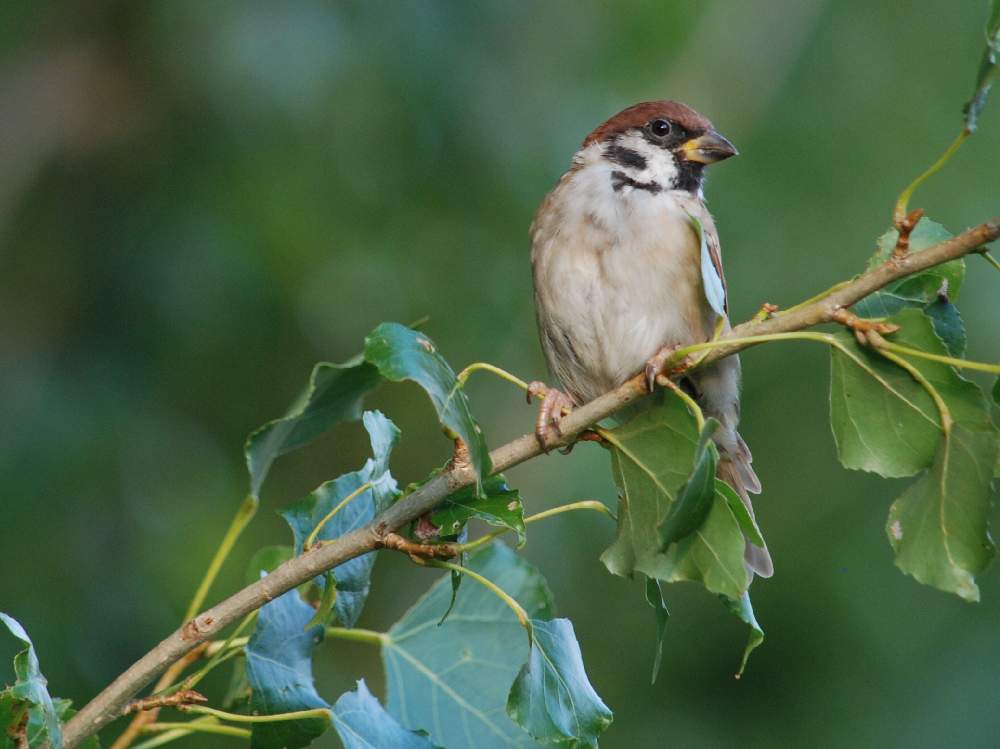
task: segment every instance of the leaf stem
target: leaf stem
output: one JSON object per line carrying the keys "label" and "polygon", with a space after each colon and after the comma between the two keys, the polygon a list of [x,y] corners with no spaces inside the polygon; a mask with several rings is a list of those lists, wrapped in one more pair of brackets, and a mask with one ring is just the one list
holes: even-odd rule
{"label": "leaf stem", "polygon": [[979,254],[994,268],[998,271],[1000,271],[1000,261],[993,257],[989,252],[984,249]]}
{"label": "leaf stem", "polygon": [[943,168],[972,132],[964,128],[958,136],[938,159],[903,190],[898,199],[894,211],[894,217],[897,224],[903,220],[906,216],[909,201],[914,193],[924,182]]}
{"label": "leaf stem", "polygon": [[303,550],[309,550],[314,544],[319,533],[325,525],[351,501],[364,492],[372,488],[374,483],[368,481],[360,486],[348,495],[340,502],[315,526],[306,539],[303,545]]}
{"label": "leaf stem", "polygon": [[201,722],[197,720],[186,722],[158,722],[142,727],[142,733],[177,731],[182,732],[181,736],[190,732],[199,732],[226,735],[249,739],[251,735],[251,730],[212,722]]}
{"label": "leaf stem", "polygon": [[695,400],[676,383],[668,377],[664,376],[657,377],[657,383],[668,388],[683,401],[688,409],[695,419],[699,435],[702,431],[705,424],[705,419],[702,410]]}
{"label": "leaf stem", "polygon": [[933,400],[939,412],[941,422],[940,426],[946,438],[949,436],[953,420],[949,409],[939,392],[915,366],[896,354],[883,348],[881,340],[872,347],[875,351],[885,358],[893,362],[906,371],[923,387]]}
{"label": "leaf stem", "polygon": [[1000,364],[993,364],[968,360],[930,353],[882,339],[878,345],[885,349],[898,353],[917,357],[950,365],[954,367],[982,371],[994,374],[1000,374]]}
{"label": "leaf stem", "polygon": [[[546,518],[555,516],[566,512],[578,510],[592,510],[602,512],[614,520],[618,520],[613,512],[602,502],[598,500],[583,500],[562,505],[531,515],[523,520],[526,525]],[[454,549],[459,553],[471,551],[489,543],[498,537],[510,531],[510,528],[502,528],[483,535],[479,538],[467,543],[453,545]]]}
{"label": "leaf stem", "polygon": [[[200,726],[211,725],[218,725],[219,721],[215,718],[206,716],[202,718],[198,718],[186,723],[178,723],[178,728],[173,729],[135,745],[135,749],[153,749],[189,735],[193,732],[201,730]],[[145,724],[139,727],[138,732],[150,725],[166,725],[161,723]],[[229,726],[230,730],[243,731],[248,730]]]}
{"label": "leaf stem", "polygon": [[526,629],[530,642],[533,638],[533,632],[528,614],[517,601],[489,579],[470,569],[457,564],[436,560],[427,561],[427,566],[442,568],[465,575],[478,582],[492,592],[499,598],[515,613],[521,626]]}
{"label": "leaf stem", "polygon": [[339,639],[366,643],[381,646],[385,644],[389,639],[387,634],[371,630],[354,628],[334,627],[327,627],[325,630],[325,636]]}
{"label": "leaf stem", "polygon": [[678,349],[671,357],[671,361],[680,361],[690,354],[730,345],[751,345],[768,342],[787,340],[809,340],[821,342],[833,345],[836,339],[831,334],[804,332],[786,332],[762,335],[739,337],[733,337],[689,345]]}
{"label": "leaf stem", "polygon": [[184,622],[193,619],[203,605],[209,590],[225,561],[242,532],[254,517],[259,505],[259,499],[251,494],[246,497],[239,507],[216,552],[209,565],[203,578],[190,603],[184,617]]}
{"label": "leaf stem", "polygon": [[176,708],[182,711],[196,713],[212,716],[227,721],[239,723],[256,723],[279,722],[315,718],[331,720],[330,710],[326,708],[318,708],[267,715],[252,715],[232,713],[197,705],[181,705]]}
{"label": "leaf stem", "polygon": [[489,372],[515,385],[525,391],[528,391],[528,384],[513,374],[499,367],[487,362],[476,362],[465,367],[457,376],[457,381],[460,386],[464,386],[471,374],[477,371],[484,371]]}

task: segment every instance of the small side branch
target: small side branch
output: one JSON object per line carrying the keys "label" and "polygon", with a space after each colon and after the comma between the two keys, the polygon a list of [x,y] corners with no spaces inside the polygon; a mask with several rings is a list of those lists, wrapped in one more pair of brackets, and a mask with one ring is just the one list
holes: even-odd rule
{"label": "small side branch", "polygon": [[417,563],[422,563],[427,560],[436,558],[447,559],[454,558],[459,552],[456,546],[452,544],[424,544],[411,541],[395,532],[385,534],[379,543],[379,548],[389,549],[406,553]]}
{"label": "small side branch", "polygon": [[175,707],[207,702],[207,698],[196,690],[187,689],[163,696],[156,696],[135,700],[126,705],[122,715],[167,707]]}

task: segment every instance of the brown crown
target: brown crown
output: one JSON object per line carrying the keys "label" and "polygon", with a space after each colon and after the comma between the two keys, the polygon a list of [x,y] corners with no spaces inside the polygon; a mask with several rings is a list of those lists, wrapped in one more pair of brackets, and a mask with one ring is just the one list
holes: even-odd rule
{"label": "brown crown", "polygon": [[669,119],[693,133],[713,129],[712,123],[698,112],[684,104],[676,101],[663,100],[663,101],[644,102],[632,105],[610,118],[591,132],[583,142],[584,147],[596,142],[604,141],[613,136],[634,128],[641,128],[652,119],[659,118]]}

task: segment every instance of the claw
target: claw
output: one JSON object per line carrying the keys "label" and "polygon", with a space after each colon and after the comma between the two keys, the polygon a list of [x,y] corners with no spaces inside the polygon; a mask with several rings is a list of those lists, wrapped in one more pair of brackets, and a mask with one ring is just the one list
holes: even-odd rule
{"label": "claw", "polygon": [[542,400],[535,426],[535,436],[544,452],[548,452],[561,435],[559,424],[563,416],[570,412],[573,406],[573,401],[569,396],[559,390],[545,386],[543,382],[533,381],[528,388],[528,401],[531,402],[532,396],[538,397]]}
{"label": "claw", "polygon": [[664,370],[666,363],[677,350],[681,346],[674,344],[662,348],[647,361],[644,371],[647,388],[652,393],[655,389],[657,377],[662,374],[670,374]]}
{"label": "claw", "polygon": [[538,380],[529,382],[526,392],[526,399],[529,404],[532,402],[532,398],[536,397],[541,400],[543,400],[548,389],[544,383]]}

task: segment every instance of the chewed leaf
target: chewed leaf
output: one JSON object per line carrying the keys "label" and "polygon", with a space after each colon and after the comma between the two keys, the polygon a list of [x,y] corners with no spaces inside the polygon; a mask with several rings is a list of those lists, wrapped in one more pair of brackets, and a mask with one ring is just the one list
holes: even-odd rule
{"label": "chewed leaf", "polygon": [[315,365],[306,388],[291,406],[285,416],[263,425],[248,437],[245,447],[245,456],[250,476],[251,494],[257,496],[274,460],[286,453],[309,444],[339,421],[354,420],[360,417],[363,398],[380,381],[378,370],[359,356],[343,364],[321,363]]}
{"label": "chewed leaf", "polygon": [[726,292],[724,282],[711,255],[711,251],[702,224],[698,218],[688,213],[688,215],[697,235],[700,245],[700,261],[703,287],[706,299],[713,310],[720,316],[726,316]]}
{"label": "chewed leaf", "polygon": [[0,620],[12,636],[24,647],[15,654],[14,661],[15,683],[0,694],[0,715],[7,715],[6,719],[16,723],[6,725],[0,724],[0,738],[23,737],[25,744],[31,747],[39,746],[46,741],[55,749],[62,749],[62,733],[57,709],[47,689],[47,682],[40,669],[39,661],[30,637],[19,622],[7,614],[0,612]]}
{"label": "chewed leaf", "polygon": [[396,323],[382,323],[366,338],[364,355],[366,360],[377,368],[383,377],[392,381],[410,380],[421,386],[429,396],[436,410],[441,424],[462,439],[468,447],[471,463],[476,472],[478,484],[490,473],[491,464],[487,447],[480,428],[471,413],[469,402],[453,371],[432,342],[425,334]]}
{"label": "chewed leaf", "polygon": [[669,614],[659,581],[647,577],[645,583],[645,597],[647,602],[654,610],[656,629],[656,635],[654,655],[652,670],[651,683],[655,683],[659,672],[662,659],[663,641]]}
{"label": "chewed leaf", "polygon": [[[324,523],[316,537],[320,541],[334,540],[371,522],[379,510],[391,503],[399,494],[396,482],[388,471],[388,458],[399,437],[399,431],[392,422],[378,411],[364,413],[363,423],[369,431],[373,455],[362,468],[321,485],[308,496],[280,512],[293,531],[296,555],[303,553],[305,541],[316,527],[342,502],[347,501],[334,516]],[[353,627],[361,613],[370,589],[370,579],[377,552],[371,552],[342,563],[333,570],[337,591],[334,602],[325,594],[325,602],[331,602],[338,619],[345,627]],[[326,575],[315,577],[316,584],[326,592]],[[349,497],[370,482],[371,487],[363,490],[347,502]]]}
{"label": "chewed leaf", "polygon": [[663,549],[689,535],[701,527],[712,506],[715,493],[715,477],[719,456],[712,438],[720,426],[720,421],[710,417],[705,423],[700,433],[694,459],[694,466],[689,478],[681,488],[675,501],[660,525],[661,541]]}
{"label": "chewed leaf", "polygon": [[993,471],[998,457],[998,441],[996,430],[972,430],[956,423],[943,440],[931,470],[909,488],[892,505],[887,523],[887,535],[896,555],[897,566],[921,582],[958,595],[967,601],[979,601],[979,591],[974,578],[996,554],[988,528]]}
{"label": "chewed leaf", "polygon": [[359,680],[355,691],[345,692],[337,701],[333,709],[333,725],[346,749],[436,749],[431,741],[423,734],[405,729],[387,712],[370,692],[363,680]]}
{"label": "chewed leaf", "polygon": [[528,661],[522,668],[511,689],[507,704],[507,713],[532,736],[543,743],[564,744],[574,747],[597,747],[597,737],[612,723],[612,714],[593,688],[585,671],[581,653],[571,622],[567,619],[533,620],[531,624],[534,637]]}
{"label": "chewed leaf", "polygon": [[[245,649],[247,678],[252,691],[250,705],[253,714],[268,715],[318,708],[330,707],[316,692],[312,674],[312,651],[323,638],[323,627],[304,628],[313,616],[313,609],[301,600],[294,588],[260,608],[255,631]],[[326,716],[287,721],[253,723],[252,749],[294,749],[307,746],[329,727],[331,719],[328,712]]]}
{"label": "chewed leaf", "polygon": [[740,678],[744,672],[750,655],[764,641],[764,633],[756,619],[749,595],[747,592],[737,600],[722,597],[723,602],[729,611],[750,626],[750,632],[747,644],[744,650],[736,677]]}
{"label": "chewed leaf", "polygon": [[[465,583],[449,618],[440,626],[436,626],[451,597],[450,575],[443,575],[387,633],[382,650],[386,673],[388,711],[407,729],[426,729],[434,742],[450,749],[536,749],[541,745],[530,738],[504,711],[511,684],[529,654],[525,632],[510,609],[482,585]],[[490,579],[521,604],[532,618],[552,617],[552,596],[539,572],[502,542],[496,542],[469,556],[467,567]]]}
{"label": "chewed leaf", "polygon": [[469,519],[475,518],[494,526],[508,528],[517,534],[518,546],[524,545],[525,537],[522,500],[518,491],[510,489],[503,475],[499,474],[487,478],[483,483],[483,497],[477,497],[473,486],[466,487],[448,496],[431,516],[431,523],[438,528],[441,536],[453,536],[459,534]]}

